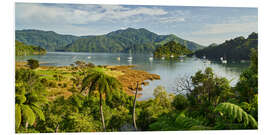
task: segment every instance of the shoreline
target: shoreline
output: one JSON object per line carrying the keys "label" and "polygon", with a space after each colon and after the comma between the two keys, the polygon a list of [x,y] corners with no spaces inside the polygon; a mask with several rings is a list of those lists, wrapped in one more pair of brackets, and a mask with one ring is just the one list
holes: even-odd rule
{"label": "shoreline", "polygon": [[[78,92],[80,88],[80,84],[73,86],[75,85],[73,81],[74,79],[78,79],[80,82],[83,78],[79,75],[77,74],[81,72],[80,68],[77,69],[71,66],[47,66],[41,65],[36,69],[34,69],[38,75],[39,75],[43,78],[45,78],[51,83],[56,83],[57,87],[46,87],[48,91],[50,93],[48,97],[49,99],[53,100],[57,97],[60,96],[64,96],[64,98],[67,98],[73,94],[73,92]],[[152,74],[142,70],[138,70],[132,69],[136,66],[134,65],[101,65],[96,67],[106,68],[106,73],[116,78],[122,85],[122,89],[126,94],[130,96],[134,96],[134,92],[136,91],[137,83],[138,82],[139,84],[138,91],[143,91],[142,85],[143,86],[148,86],[150,81],[159,80],[160,76],[156,74]],[[16,69],[25,68],[27,69],[27,62],[20,62],[16,61],[15,63],[15,67]],[[62,78],[61,80],[55,80],[55,75],[63,77]],[[137,98],[141,97],[143,93],[138,93]],[[40,64],[45,64],[45,62],[40,62]],[[71,91],[72,87],[76,91]],[[67,87],[62,87],[65,86]]]}

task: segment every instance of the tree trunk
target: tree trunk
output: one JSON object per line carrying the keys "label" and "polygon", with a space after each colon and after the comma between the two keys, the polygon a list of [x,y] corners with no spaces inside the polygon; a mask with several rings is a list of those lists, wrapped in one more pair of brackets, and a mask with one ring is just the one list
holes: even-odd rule
{"label": "tree trunk", "polygon": [[56,134],[58,132],[59,126],[58,124],[55,131]]}
{"label": "tree trunk", "polygon": [[25,127],[27,130],[28,126],[28,122],[26,122]]}
{"label": "tree trunk", "polygon": [[104,132],[106,132],[106,128],[104,120],[103,112],[102,105],[102,93],[100,93],[100,112],[102,124]]}
{"label": "tree trunk", "polygon": [[135,112],[136,106],[136,100],[138,88],[138,83],[137,81],[137,86],[135,94],[135,96],[133,104],[133,115],[132,113],[133,120],[133,124],[136,131],[137,131],[136,120],[136,116]]}

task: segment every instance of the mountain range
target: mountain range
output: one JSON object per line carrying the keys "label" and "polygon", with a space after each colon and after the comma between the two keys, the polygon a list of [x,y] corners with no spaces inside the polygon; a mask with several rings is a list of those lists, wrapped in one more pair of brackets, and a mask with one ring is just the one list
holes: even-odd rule
{"label": "mountain range", "polygon": [[94,36],[85,36],[63,35],[52,31],[34,30],[16,30],[15,34],[16,40],[23,42],[23,43],[38,46],[44,48],[48,51],[58,51],[81,52],[107,52],[114,53],[123,52],[125,53],[130,51],[133,53],[152,53],[156,48],[161,46],[170,41],[174,41],[181,44],[185,46],[190,50],[195,51],[203,48],[203,46],[191,41],[185,40],[176,36],[172,34],[168,35],[159,35],[144,28],[137,29],[131,28],[126,29],[113,31],[107,34]]}

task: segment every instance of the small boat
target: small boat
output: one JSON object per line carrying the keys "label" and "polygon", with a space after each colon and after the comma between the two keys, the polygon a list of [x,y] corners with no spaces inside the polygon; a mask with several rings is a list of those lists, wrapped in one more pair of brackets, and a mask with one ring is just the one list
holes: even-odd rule
{"label": "small boat", "polygon": [[169,56],[172,58],[174,58],[174,55]]}
{"label": "small boat", "polygon": [[117,60],[120,61],[120,57],[117,57]]}
{"label": "small boat", "polygon": [[129,54],[128,61],[132,61],[133,57],[132,59],[131,53],[131,50],[129,50]]}
{"label": "small boat", "polygon": [[227,64],[227,60],[222,60],[223,65],[224,64]]}
{"label": "small boat", "polygon": [[88,56],[88,59],[91,59],[91,56]]}
{"label": "small boat", "polygon": [[247,62],[244,60],[239,61],[242,63],[243,63]]}
{"label": "small boat", "polygon": [[132,61],[133,58],[132,57],[128,57],[128,61]]}
{"label": "small boat", "polygon": [[220,57],[220,60],[223,61],[223,57]]}
{"label": "small boat", "polygon": [[150,58],[149,56],[149,60],[152,61],[153,59],[152,55]]}
{"label": "small boat", "polygon": [[163,60],[166,58],[163,56],[160,58]]}
{"label": "small boat", "polygon": [[203,59],[206,59],[206,56],[203,56]]}

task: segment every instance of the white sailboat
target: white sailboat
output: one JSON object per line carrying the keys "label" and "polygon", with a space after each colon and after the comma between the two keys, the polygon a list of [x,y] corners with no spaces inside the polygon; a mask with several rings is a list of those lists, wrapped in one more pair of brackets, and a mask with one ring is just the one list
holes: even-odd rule
{"label": "white sailboat", "polygon": [[149,58],[150,61],[154,60],[153,59],[153,53]]}
{"label": "white sailboat", "polygon": [[128,61],[132,61],[133,57],[132,59],[131,53],[131,51],[130,49],[129,54]]}
{"label": "white sailboat", "polygon": [[223,65],[224,64],[227,64],[227,60],[222,60]]}

